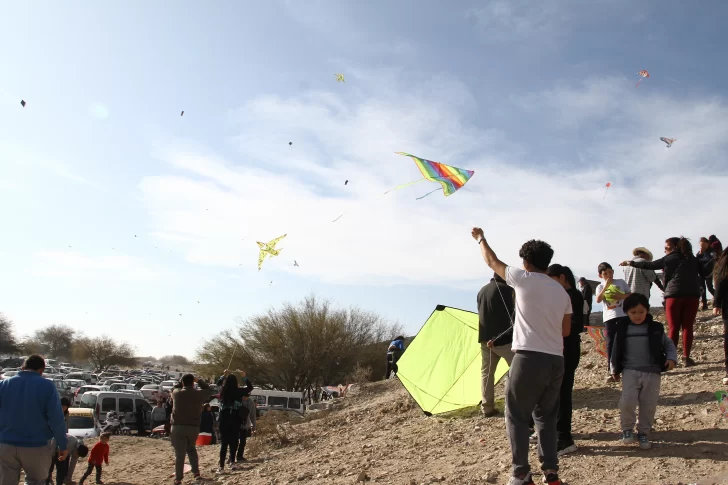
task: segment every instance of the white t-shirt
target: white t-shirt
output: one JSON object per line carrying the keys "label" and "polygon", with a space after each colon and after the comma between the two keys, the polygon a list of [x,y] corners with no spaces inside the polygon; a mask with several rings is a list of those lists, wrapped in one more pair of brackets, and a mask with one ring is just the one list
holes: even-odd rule
{"label": "white t-shirt", "polygon": [[[608,304],[606,300],[602,300],[603,312],[603,323],[615,318],[624,317],[625,315],[623,308],[623,300],[619,300],[610,304]],[[613,279],[613,284],[625,293],[631,293],[631,287],[622,279]],[[596,294],[600,294],[604,287],[604,283],[600,283],[597,287]]]}
{"label": "white t-shirt", "polygon": [[506,266],[506,278],[507,284],[514,288],[516,297],[515,316],[512,351],[520,350],[540,352],[555,355],[563,355],[563,348],[562,325],[564,315],[572,313],[570,297],[562,286],[545,274],[528,272],[511,266]]}

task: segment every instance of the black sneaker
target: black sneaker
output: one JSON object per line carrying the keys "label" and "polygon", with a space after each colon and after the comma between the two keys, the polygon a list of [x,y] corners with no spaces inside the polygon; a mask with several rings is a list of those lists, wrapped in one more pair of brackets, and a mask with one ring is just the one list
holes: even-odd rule
{"label": "black sneaker", "polygon": [[690,367],[695,366],[697,365],[695,361],[691,358],[689,357],[685,357],[684,359],[684,363],[685,367]]}
{"label": "black sneaker", "polygon": [[544,484],[549,485],[563,485],[561,480],[559,479],[558,474],[554,473],[549,473],[544,477],[543,482]]}

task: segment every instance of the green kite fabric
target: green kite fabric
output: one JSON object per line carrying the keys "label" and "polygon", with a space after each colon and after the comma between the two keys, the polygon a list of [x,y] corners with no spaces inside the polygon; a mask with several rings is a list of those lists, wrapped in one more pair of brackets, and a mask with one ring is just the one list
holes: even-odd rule
{"label": "green kite fabric", "polygon": [[[397,376],[407,390],[427,415],[434,415],[477,405],[481,400],[481,348],[478,338],[479,319],[476,313],[438,305],[398,362]],[[496,384],[507,372],[509,367],[504,359],[500,359],[494,379]]]}

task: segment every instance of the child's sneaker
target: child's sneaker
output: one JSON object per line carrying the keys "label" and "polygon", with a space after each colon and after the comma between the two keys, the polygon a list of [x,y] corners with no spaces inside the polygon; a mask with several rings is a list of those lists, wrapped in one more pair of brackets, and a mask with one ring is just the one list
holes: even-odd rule
{"label": "child's sneaker", "polygon": [[215,470],[215,474],[219,475],[224,474],[224,469],[223,467],[219,467]]}
{"label": "child's sneaker", "polygon": [[636,441],[632,430],[624,430],[622,436],[622,442],[625,444],[632,444]]}
{"label": "child's sneaker", "polygon": [[562,481],[559,478],[557,473],[555,472],[550,472],[545,475],[543,479],[543,483],[547,485],[562,485]]}
{"label": "child's sneaker", "polygon": [[538,436],[535,430],[531,430],[531,434],[529,436],[529,443],[536,444],[534,443],[538,443]]}
{"label": "child's sneaker", "polygon": [[536,485],[533,481],[532,475],[529,471],[523,478],[519,478],[514,476],[511,476],[507,485]]}
{"label": "child's sneaker", "polygon": [[652,445],[648,438],[649,437],[645,434],[640,434],[642,433],[638,434],[639,446],[642,450],[647,450],[652,448]]}

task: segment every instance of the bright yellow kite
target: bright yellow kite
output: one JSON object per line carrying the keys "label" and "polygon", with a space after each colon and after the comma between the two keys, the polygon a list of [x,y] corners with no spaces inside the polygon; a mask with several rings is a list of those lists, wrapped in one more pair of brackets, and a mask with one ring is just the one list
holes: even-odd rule
{"label": "bright yellow kite", "polygon": [[258,261],[258,269],[260,272],[264,259],[268,257],[278,256],[283,249],[275,249],[276,244],[288,234],[285,234],[281,236],[272,240],[267,243],[257,242],[258,246],[260,247],[260,251]]}

